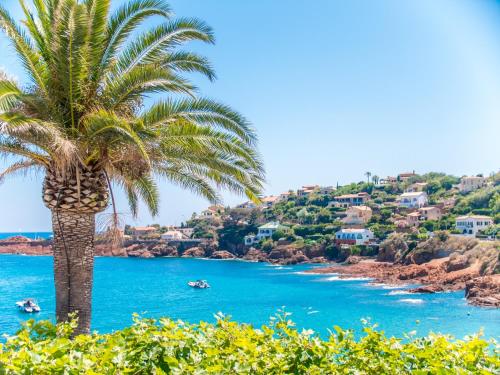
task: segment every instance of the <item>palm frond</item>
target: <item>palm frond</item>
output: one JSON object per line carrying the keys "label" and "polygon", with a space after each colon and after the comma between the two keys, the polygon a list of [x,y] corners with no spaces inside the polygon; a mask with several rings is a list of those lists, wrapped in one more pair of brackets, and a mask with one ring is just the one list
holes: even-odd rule
{"label": "palm frond", "polygon": [[47,91],[45,86],[47,74],[47,70],[40,53],[37,52],[27,34],[18,26],[5,8],[0,5],[0,26],[4,31],[13,44],[21,61],[33,83],[37,85],[42,93],[46,95]]}
{"label": "palm frond", "polygon": [[106,34],[105,47],[101,59],[100,65],[94,76],[94,80],[99,80],[103,72],[110,69],[114,65],[109,63],[114,59],[116,53],[124,42],[137,27],[147,18],[153,16],[160,16],[164,18],[168,18],[172,15],[170,8],[166,2],[162,0],[132,0],[121,5],[111,17],[108,23]]}
{"label": "palm frond", "polygon": [[5,79],[0,79],[0,112],[10,111],[17,104],[19,99],[23,94],[21,90],[15,82]]}
{"label": "palm frond", "polygon": [[25,175],[31,170],[38,168],[42,168],[43,164],[34,160],[20,160],[10,165],[0,173],[0,185],[8,177],[12,177],[16,175],[21,173]]}
{"label": "palm frond", "polygon": [[253,145],[256,141],[256,135],[249,123],[244,117],[227,106],[208,99],[185,99],[183,100],[168,100],[157,103],[147,110],[141,116],[145,124],[152,127],[166,125],[180,119],[184,119],[195,124],[212,126],[226,130],[239,136],[243,141],[249,145]]}
{"label": "palm frond", "polygon": [[207,58],[193,53],[180,51],[180,52],[167,53],[164,57],[159,57],[159,64],[165,68],[180,72],[194,72],[203,74],[211,81],[215,80],[216,76],[214,69]]}
{"label": "palm frond", "polygon": [[124,74],[135,68],[136,66],[151,63],[155,63],[162,54],[184,42],[196,40],[213,43],[214,39],[211,28],[201,21],[194,19],[177,19],[160,25],[142,34],[123,51],[118,58],[117,63],[117,70],[114,75]]}
{"label": "palm frond", "polygon": [[160,92],[167,93],[182,93],[191,95],[195,88],[188,82],[181,77],[172,73],[168,70],[155,66],[149,65],[147,66],[140,66],[135,68],[131,71],[111,81],[104,89],[103,96],[109,98],[109,103],[108,108],[115,109],[124,104],[135,103],[149,93],[156,93]]}

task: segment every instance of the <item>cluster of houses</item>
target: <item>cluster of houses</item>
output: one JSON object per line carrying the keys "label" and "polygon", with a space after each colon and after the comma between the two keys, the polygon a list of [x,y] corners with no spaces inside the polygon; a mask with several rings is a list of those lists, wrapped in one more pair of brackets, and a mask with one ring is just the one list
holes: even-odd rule
{"label": "cluster of houses", "polygon": [[[346,225],[335,234],[336,242],[341,245],[364,245],[373,242],[375,238],[373,232],[364,227],[370,220],[372,216],[372,209],[365,204],[371,199],[370,194],[364,192],[353,194],[347,194],[334,197],[327,207],[336,207],[345,208],[345,216],[340,220]],[[394,204],[405,210],[406,215],[396,215],[393,221],[397,228],[401,229],[418,227],[422,221],[439,221],[443,215],[443,210],[451,208],[454,202],[443,202],[439,205],[429,205],[429,198],[425,190],[428,184],[424,182],[417,182],[412,184],[399,196]],[[456,218],[456,228],[462,235],[475,236],[480,231],[485,229],[493,224],[493,219],[487,216],[477,215],[467,215]],[[278,222],[271,222],[259,227],[257,234],[245,236],[245,245],[250,246],[264,239],[271,238],[276,231],[285,228]],[[478,176],[466,176],[461,179],[460,184],[453,186],[463,193],[467,193],[485,186],[487,182],[486,178]],[[312,194],[328,194],[336,190],[333,186],[321,187],[317,185],[306,185],[296,191],[297,197],[306,197]],[[408,180],[416,175],[414,171],[407,173],[402,173],[395,177],[388,176],[384,179],[380,179],[378,185],[386,185]],[[276,203],[287,199],[293,192],[287,192],[276,196],[265,197],[260,208],[270,207]],[[244,208],[258,208],[255,204],[247,202],[237,207]]]}
{"label": "cluster of houses", "polygon": [[[341,220],[345,227],[335,233],[335,241],[341,245],[366,245],[376,240],[372,231],[363,227],[369,222],[373,215],[372,208],[367,205],[371,198],[370,194],[364,192],[334,196],[327,206],[346,209],[342,213]],[[443,211],[453,206],[453,202],[443,202],[439,205],[429,205],[428,195],[425,191],[427,183],[417,182],[412,184],[393,202],[386,202],[385,205],[395,205],[404,209],[391,220],[401,230],[418,227],[422,221],[437,221],[441,219]],[[299,197],[307,197],[312,194],[328,195],[337,189],[332,186],[306,185],[295,191],[290,191],[275,195],[263,197],[259,206],[252,202],[245,202],[235,207],[241,209],[264,209],[269,208],[281,201],[285,201],[293,194]],[[151,238],[160,238],[166,241],[193,241],[193,228],[175,227],[169,227],[161,232],[158,227],[131,227],[130,236],[136,240]],[[468,215],[456,217],[456,229],[463,235],[472,236],[492,225],[494,220],[490,217],[481,215]],[[267,223],[259,227],[257,233],[249,235],[244,238],[244,245],[251,246],[263,240],[270,239],[278,231],[286,232],[287,228],[276,221]],[[486,178],[478,176],[468,176],[462,178],[459,184],[454,187],[464,194],[485,186],[487,182]],[[225,210],[224,206],[218,205],[211,205],[193,218],[218,223],[224,218]],[[396,177],[388,177],[377,181],[377,186],[405,181],[415,176],[415,172],[400,174]]]}

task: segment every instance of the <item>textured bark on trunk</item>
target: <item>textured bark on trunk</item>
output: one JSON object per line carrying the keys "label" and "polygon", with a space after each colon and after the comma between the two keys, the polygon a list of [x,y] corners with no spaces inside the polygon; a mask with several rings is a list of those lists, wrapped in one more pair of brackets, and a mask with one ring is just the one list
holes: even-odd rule
{"label": "textured bark on trunk", "polygon": [[74,334],[84,334],[90,332],[92,288],[93,278],[94,250],[95,222],[95,214],[58,210],[52,210],[52,222],[54,237],[53,251],[54,255],[54,273],[56,296],[56,314],[58,322],[67,321],[69,314],[76,313],[78,318],[78,326]]}

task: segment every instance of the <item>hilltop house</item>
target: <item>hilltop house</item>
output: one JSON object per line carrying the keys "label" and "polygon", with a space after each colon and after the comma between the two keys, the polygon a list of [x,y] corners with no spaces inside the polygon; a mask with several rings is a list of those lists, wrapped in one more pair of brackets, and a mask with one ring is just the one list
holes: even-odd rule
{"label": "hilltop house", "polygon": [[220,205],[214,205],[210,206],[205,210],[200,213],[197,218],[203,220],[212,220],[220,218],[221,215],[224,211],[224,207]]}
{"label": "hilltop house", "polygon": [[423,207],[427,204],[428,200],[428,195],[424,192],[409,192],[401,194],[398,200],[399,204],[400,207],[413,208],[418,208]]}
{"label": "hilltop house", "polygon": [[299,197],[303,197],[308,196],[312,193],[320,189],[318,185],[306,185],[299,189],[297,191],[297,196]]}
{"label": "hilltop house", "polygon": [[244,237],[244,241],[245,245],[249,246],[262,240],[265,239],[271,238],[274,233],[279,230],[284,230],[288,229],[277,221],[275,222],[270,222],[258,227],[258,231],[257,235],[248,235]]}
{"label": "hilltop house", "polygon": [[245,202],[236,206],[236,208],[247,209],[253,209],[257,208],[257,206],[254,202],[250,201],[246,201],[248,202]]}
{"label": "hilltop house", "polygon": [[271,207],[276,203],[279,201],[280,197],[271,195],[272,196],[268,196],[264,197],[261,199],[262,203],[262,207]]}
{"label": "hilltop house", "polygon": [[385,178],[383,178],[379,180],[379,185],[389,185],[396,184],[397,182],[397,178],[392,176],[388,176]]}
{"label": "hilltop house", "polygon": [[369,194],[365,192],[359,192],[361,193],[354,194],[350,194],[342,195],[335,197],[333,202],[330,202],[330,206],[334,205],[335,206],[345,207],[356,206],[364,205],[370,198]]}
{"label": "hilltop house", "polygon": [[284,192],[280,194],[278,200],[280,201],[284,201],[288,200],[288,199],[292,194],[292,192],[290,191],[286,191],[288,192]]}
{"label": "hilltop house", "polygon": [[130,230],[130,234],[134,240],[136,240],[153,235],[157,233],[157,229],[158,228],[149,226],[147,227],[132,227]]}
{"label": "hilltop house", "polygon": [[417,183],[412,184],[404,191],[407,192],[419,192],[423,191],[428,184],[428,183],[421,182],[417,182]]}
{"label": "hilltop house", "polygon": [[346,217],[341,220],[346,224],[351,225],[356,225],[365,224],[369,221],[372,216],[372,209],[367,206],[351,206],[346,211]]}
{"label": "hilltop house", "polygon": [[492,225],[493,225],[493,220],[490,216],[476,215],[467,215],[461,216],[456,218],[456,229],[460,231],[462,234],[467,235],[475,236],[480,230],[483,230]]}
{"label": "hilltop house", "polygon": [[407,172],[398,174],[397,179],[398,181],[403,182],[411,178],[412,177],[416,176],[416,175],[415,171],[411,172]]}
{"label": "hilltop house", "polygon": [[432,220],[436,221],[441,219],[442,215],[441,209],[437,207],[431,206],[427,207],[423,207],[419,208],[420,218],[420,219],[425,221],[428,220]]}
{"label": "hilltop house", "polygon": [[336,190],[336,188],[332,186],[326,186],[324,187],[320,187],[318,193],[324,195],[326,195],[330,194]]}
{"label": "hilltop house", "polygon": [[367,243],[374,238],[374,233],[367,229],[349,229],[343,228],[335,233],[336,238],[335,242],[338,244],[359,245],[363,245]]}
{"label": "hilltop house", "polygon": [[457,186],[460,192],[465,193],[478,189],[485,186],[487,179],[481,176],[465,176],[463,177],[462,177],[460,182]]}

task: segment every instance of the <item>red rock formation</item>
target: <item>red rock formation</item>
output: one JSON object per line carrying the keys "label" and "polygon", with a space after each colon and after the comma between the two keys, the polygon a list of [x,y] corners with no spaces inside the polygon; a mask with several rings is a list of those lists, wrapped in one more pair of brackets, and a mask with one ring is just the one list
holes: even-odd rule
{"label": "red rock formation", "polygon": [[227,251],[221,250],[219,251],[214,251],[210,257],[213,259],[232,259],[236,258],[234,255]]}
{"label": "red rock formation", "polygon": [[475,278],[466,282],[465,289],[465,295],[469,302],[474,305],[481,306],[500,307],[500,274],[499,274]]}
{"label": "red rock formation", "polygon": [[205,251],[203,248],[199,247],[192,247],[183,252],[182,257],[205,257],[206,255]]}

